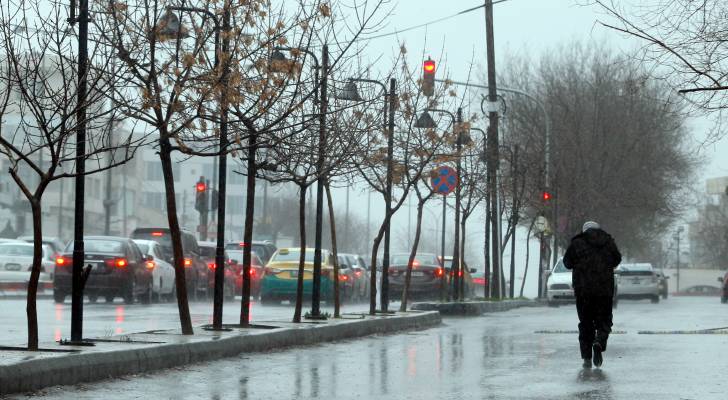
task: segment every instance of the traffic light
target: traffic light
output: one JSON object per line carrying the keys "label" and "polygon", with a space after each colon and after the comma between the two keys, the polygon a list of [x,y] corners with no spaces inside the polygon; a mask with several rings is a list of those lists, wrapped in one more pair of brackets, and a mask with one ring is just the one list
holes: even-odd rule
{"label": "traffic light", "polygon": [[544,203],[548,203],[551,200],[552,196],[550,192],[548,191],[543,191],[541,196]]}
{"label": "traffic light", "polygon": [[423,62],[423,77],[421,91],[425,96],[430,97],[434,95],[435,75],[436,66],[434,61],[429,58]]}
{"label": "traffic light", "polygon": [[203,176],[201,176],[199,180],[195,186],[195,209],[202,213],[207,211],[208,206],[207,201],[208,197],[207,192],[207,185]]}

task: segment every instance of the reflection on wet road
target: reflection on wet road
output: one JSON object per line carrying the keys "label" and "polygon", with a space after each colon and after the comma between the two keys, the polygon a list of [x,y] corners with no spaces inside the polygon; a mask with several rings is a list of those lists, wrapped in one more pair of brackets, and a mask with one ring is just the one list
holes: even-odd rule
{"label": "reflection on wet road", "polygon": [[576,399],[583,400],[640,399],[725,399],[728,386],[725,382],[725,350],[728,346],[728,335],[636,335],[639,329],[700,328],[728,326],[728,308],[720,305],[716,298],[672,298],[657,305],[646,302],[622,302],[615,316],[615,328],[627,333],[611,337],[603,369],[582,370],[576,336],[572,334],[536,334],[537,329],[573,330],[577,320],[573,306],[521,309],[477,318],[449,319],[439,328],[272,352],[246,355],[219,361],[110,381],[46,390],[38,397],[52,399],[140,398],[169,399],[473,399]]}

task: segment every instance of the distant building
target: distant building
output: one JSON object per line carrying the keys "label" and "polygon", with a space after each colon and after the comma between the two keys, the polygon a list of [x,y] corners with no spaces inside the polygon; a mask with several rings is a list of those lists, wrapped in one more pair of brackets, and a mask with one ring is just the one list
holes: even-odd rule
{"label": "distant building", "polygon": [[699,208],[696,219],[690,223],[689,228],[690,250],[695,268],[715,268],[724,269],[728,267],[728,220],[728,177],[720,177],[706,180],[705,203]]}

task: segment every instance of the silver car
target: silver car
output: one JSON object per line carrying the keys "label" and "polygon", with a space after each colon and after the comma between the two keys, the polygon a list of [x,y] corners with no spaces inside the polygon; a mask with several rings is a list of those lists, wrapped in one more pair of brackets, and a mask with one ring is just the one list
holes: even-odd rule
{"label": "silver car", "polygon": [[619,291],[618,295],[620,299],[649,299],[654,303],[658,303],[660,299],[660,291],[659,278],[650,263],[623,263],[616,269]]}

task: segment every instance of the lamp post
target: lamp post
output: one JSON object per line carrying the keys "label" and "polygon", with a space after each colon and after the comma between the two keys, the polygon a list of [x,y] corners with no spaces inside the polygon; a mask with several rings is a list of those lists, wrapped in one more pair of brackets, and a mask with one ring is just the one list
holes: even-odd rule
{"label": "lamp post", "polygon": [[[217,229],[214,282],[213,321],[212,330],[222,330],[225,257],[224,252],[226,196],[226,186],[228,134],[228,118],[227,85],[229,70],[229,59],[223,67],[220,81],[222,90],[219,101],[220,117],[219,127],[220,131],[218,147],[219,145],[217,180],[218,197],[217,204]],[[229,52],[230,38],[226,34],[220,47],[220,30],[229,31],[231,14],[227,2],[224,8],[222,26],[216,15],[208,10],[194,7],[169,7],[170,10],[198,13],[210,18],[214,24],[214,39],[215,45],[214,70],[217,71],[220,61],[220,54]]]}
{"label": "lamp post", "polygon": [[[456,149],[457,157],[456,172],[458,180],[458,184],[455,190],[455,215],[454,238],[454,246],[451,273],[453,277],[453,291],[456,299],[460,299],[460,286],[462,285],[460,255],[460,206],[461,159],[460,155],[464,138],[460,126],[462,123],[462,109],[458,108],[457,113],[457,117],[450,112],[446,110],[431,108],[427,108],[418,118],[414,126],[417,128],[434,128],[436,125],[429,112],[436,112],[446,114],[451,117],[454,133],[456,133]],[[444,261],[445,254],[444,243],[444,232],[445,228],[444,215],[446,210],[445,200],[443,195],[443,235],[442,246],[443,268],[445,268]]]}
{"label": "lamp post", "polygon": [[[381,284],[382,292],[380,295],[381,310],[387,313],[389,300],[388,293],[389,282],[388,278],[390,247],[391,220],[392,212],[391,201],[392,197],[393,169],[393,163],[394,111],[396,104],[396,78],[390,78],[390,82],[389,91],[384,83],[375,80],[358,78],[352,78],[336,97],[342,100],[357,101],[361,101],[362,99],[357,90],[356,82],[372,83],[382,87],[385,100],[383,114],[386,121],[387,141],[387,164],[385,194],[386,209],[385,212],[385,229]],[[370,314],[374,315],[376,311],[376,266],[372,266],[370,288]]]}
{"label": "lamp post", "polygon": [[310,319],[323,319],[320,309],[322,253],[322,233],[323,199],[324,185],[326,177],[324,176],[326,135],[326,117],[328,102],[327,95],[329,59],[328,46],[324,45],[322,49],[322,64],[320,65],[315,55],[307,49],[301,48],[296,49],[288,47],[274,47],[275,52],[271,58],[275,61],[282,61],[287,58],[280,52],[296,50],[310,55],[315,60],[315,83],[320,91],[319,106],[319,131],[317,155],[317,175],[316,212],[315,245],[313,275],[312,296],[312,308],[310,314]]}

